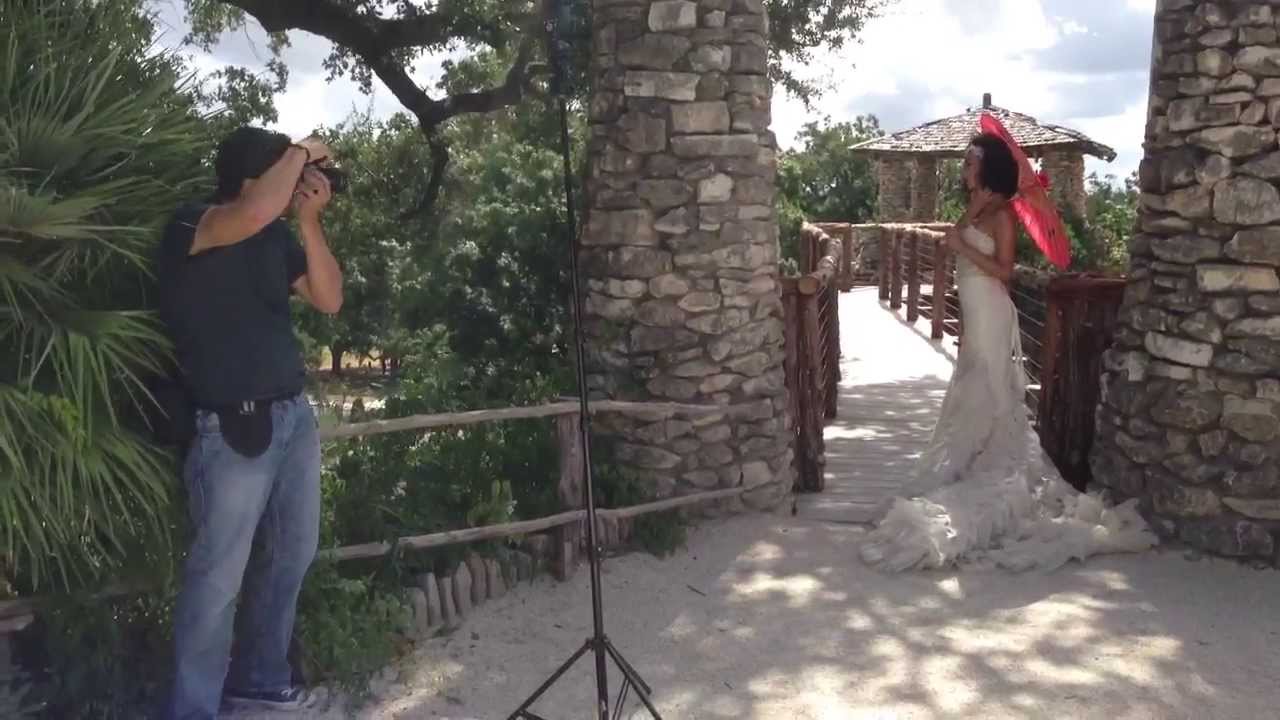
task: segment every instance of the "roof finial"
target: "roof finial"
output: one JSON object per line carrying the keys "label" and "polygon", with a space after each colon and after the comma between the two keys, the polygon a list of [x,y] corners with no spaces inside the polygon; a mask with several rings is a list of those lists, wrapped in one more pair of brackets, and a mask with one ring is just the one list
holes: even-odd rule
{"label": "roof finial", "polygon": [[992,107],[992,97],[991,93],[983,93],[983,108],[988,109]]}

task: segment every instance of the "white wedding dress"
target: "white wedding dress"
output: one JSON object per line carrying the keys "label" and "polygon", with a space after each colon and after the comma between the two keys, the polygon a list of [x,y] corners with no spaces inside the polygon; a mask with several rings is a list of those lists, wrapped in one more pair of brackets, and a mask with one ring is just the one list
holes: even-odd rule
{"label": "white wedding dress", "polygon": [[[954,370],[930,444],[918,463],[913,481],[892,501],[882,519],[861,545],[862,560],[887,572],[966,565],[997,566],[1012,570],[1054,569],[1069,561],[1107,552],[1138,552],[1152,547],[1157,541],[1138,512],[1135,499],[1109,508],[1094,494],[1081,494],[1064,481],[1042,449],[1025,404],[1026,381],[1016,309],[1004,285],[960,255],[956,274],[965,330]],[[988,257],[994,253],[995,240],[976,228],[966,227],[960,237]]]}

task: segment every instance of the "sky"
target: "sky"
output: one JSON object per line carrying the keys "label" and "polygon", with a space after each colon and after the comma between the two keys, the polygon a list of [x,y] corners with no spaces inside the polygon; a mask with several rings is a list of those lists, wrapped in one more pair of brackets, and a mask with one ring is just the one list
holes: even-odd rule
{"label": "sky", "polygon": [[[1123,178],[1136,169],[1141,158],[1147,99],[1154,0],[895,0],[865,28],[858,42],[836,51],[819,52],[802,72],[826,89],[810,109],[779,90],[774,97],[773,127],[782,148],[791,148],[802,125],[828,117],[835,122],[873,113],[887,132],[901,130],[980,105],[983,93],[991,93],[996,105],[1078,130],[1118,151],[1112,163],[1089,159],[1087,170]],[[322,62],[328,53],[328,41],[297,31],[284,58],[290,69],[290,86],[276,100],[279,117],[276,129],[300,137],[320,125],[335,125],[354,111],[370,110],[379,118],[401,109],[389,92],[377,84],[371,97],[347,80],[326,81]],[[253,26],[225,36],[212,53],[186,51],[199,71],[211,71],[229,64],[261,67],[268,56],[263,31]],[[167,29],[161,44],[176,46],[187,32],[178,0],[160,0],[161,22]],[[439,57],[421,60],[413,75],[420,84],[431,87],[439,77]]]}

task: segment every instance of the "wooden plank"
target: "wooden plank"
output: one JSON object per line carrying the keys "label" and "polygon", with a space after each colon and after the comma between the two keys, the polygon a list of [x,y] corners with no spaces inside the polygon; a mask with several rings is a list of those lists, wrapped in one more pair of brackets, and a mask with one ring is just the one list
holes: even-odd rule
{"label": "wooden plank", "polygon": [[[887,498],[892,498],[911,477],[918,457],[927,447],[951,371],[950,357],[941,351],[941,343],[930,342],[928,326],[915,328],[880,304],[877,289],[864,288],[841,295],[839,312],[842,322],[841,380],[838,386],[839,421],[827,426],[824,435],[826,465],[824,469],[824,493],[800,496],[796,504],[800,516],[824,522],[871,523]],[[850,336],[859,338],[855,345]]]}

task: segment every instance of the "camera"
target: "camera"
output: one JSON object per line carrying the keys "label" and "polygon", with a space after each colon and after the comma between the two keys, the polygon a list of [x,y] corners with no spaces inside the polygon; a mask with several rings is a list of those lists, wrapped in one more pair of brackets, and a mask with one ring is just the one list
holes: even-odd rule
{"label": "camera", "polygon": [[324,175],[327,179],[330,185],[331,193],[335,195],[345,192],[347,187],[348,177],[346,172],[334,167],[318,164],[322,161],[317,161],[308,164],[312,167]]}

